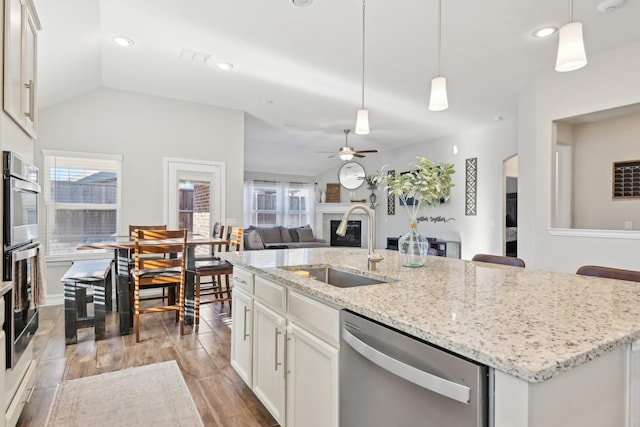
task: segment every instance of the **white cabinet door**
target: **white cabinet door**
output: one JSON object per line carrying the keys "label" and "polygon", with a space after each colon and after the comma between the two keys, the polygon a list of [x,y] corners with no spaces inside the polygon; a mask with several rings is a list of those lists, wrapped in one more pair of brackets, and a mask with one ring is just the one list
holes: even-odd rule
{"label": "white cabinet door", "polygon": [[287,427],[337,427],[339,422],[338,405],[339,351],[298,326],[291,324],[287,329],[287,341],[288,352],[287,365],[288,372],[287,381]]}
{"label": "white cabinet door", "polygon": [[285,418],[285,360],[285,318],[258,301],[254,301],[254,316],[253,391],[280,425],[284,425]]}
{"label": "white cabinet door", "polygon": [[250,388],[252,385],[252,372],[253,318],[253,299],[248,295],[236,288],[233,290],[232,303],[232,323],[231,348],[231,364],[238,374]]}
{"label": "white cabinet door", "polygon": [[4,108],[7,114],[33,138],[36,138],[37,84],[37,32],[40,28],[40,23],[32,0],[6,0],[5,4],[4,63]]}

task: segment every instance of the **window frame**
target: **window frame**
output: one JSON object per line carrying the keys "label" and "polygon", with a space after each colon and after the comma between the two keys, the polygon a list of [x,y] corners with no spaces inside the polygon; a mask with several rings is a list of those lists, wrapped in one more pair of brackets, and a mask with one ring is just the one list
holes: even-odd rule
{"label": "window frame", "polygon": [[[246,226],[267,227],[277,226],[294,227],[299,227],[310,224],[314,221],[314,209],[315,197],[313,184],[309,183],[293,182],[280,182],[264,180],[247,180],[244,185],[245,191],[245,200],[246,206],[244,216],[244,221]],[[276,201],[275,209],[258,209],[257,196],[256,189],[271,190],[275,191]],[[289,203],[291,197],[305,198],[305,209],[291,209]],[[258,224],[257,218],[261,214],[275,214],[275,224]],[[308,196],[293,196],[292,193],[298,191],[305,191]],[[289,223],[289,217],[294,216],[298,218],[297,225]]]}
{"label": "window frame", "polygon": [[[43,206],[41,220],[44,239],[43,243],[46,260],[70,260],[88,257],[95,258],[97,252],[102,254],[105,250],[67,252],[50,254],[51,246],[49,224],[49,213],[51,209],[58,210],[76,211],[89,210],[94,211],[105,210],[116,210],[116,233],[120,232],[122,212],[122,155],[54,150],[43,150],[43,170],[41,176],[43,177],[42,196]],[[90,203],[54,202],[51,192],[52,187],[50,174],[51,170],[47,167],[52,157],[57,157],[69,159],[85,159],[89,161],[106,161],[115,162],[114,172],[116,173],[116,202],[112,204]]]}

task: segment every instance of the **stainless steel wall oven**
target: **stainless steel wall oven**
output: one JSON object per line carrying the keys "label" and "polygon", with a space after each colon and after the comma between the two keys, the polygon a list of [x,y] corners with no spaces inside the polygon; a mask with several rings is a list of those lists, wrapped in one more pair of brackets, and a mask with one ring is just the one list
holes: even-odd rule
{"label": "stainless steel wall oven", "polygon": [[5,328],[7,356],[6,360],[7,370],[15,367],[22,354],[30,342],[38,327],[39,314],[35,296],[40,278],[38,264],[40,245],[38,241],[38,198],[40,190],[38,169],[13,153],[4,151],[3,156],[3,281],[13,281],[13,289],[5,295]]}

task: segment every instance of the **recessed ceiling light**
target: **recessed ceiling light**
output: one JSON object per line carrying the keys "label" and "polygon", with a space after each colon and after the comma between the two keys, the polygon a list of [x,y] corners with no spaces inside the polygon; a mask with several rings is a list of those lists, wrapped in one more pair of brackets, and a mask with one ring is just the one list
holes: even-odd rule
{"label": "recessed ceiling light", "polygon": [[545,26],[533,31],[532,35],[537,38],[543,38],[548,37],[556,33],[558,29],[557,27],[553,26]]}
{"label": "recessed ceiling light", "polygon": [[116,44],[122,47],[130,47],[134,45],[134,41],[126,37],[122,36],[114,36],[112,39]]}
{"label": "recessed ceiling light", "polygon": [[605,0],[598,4],[598,10],[601,12],[606,13],[610,13],[615,11],[619,8],[624,4],[624,0]]}
{"label": "recessed ceiling light", "polygon": [[234,66],[232,63],[226,62],[217,62],[216,65],[220,70],[228,71],[234,68]]}
{"label": "recessed ceiling light", "polygon": [[314,0],[292,0],[292,2],[295,6],[302,7],[306,7],[310,5],[313,1]]}

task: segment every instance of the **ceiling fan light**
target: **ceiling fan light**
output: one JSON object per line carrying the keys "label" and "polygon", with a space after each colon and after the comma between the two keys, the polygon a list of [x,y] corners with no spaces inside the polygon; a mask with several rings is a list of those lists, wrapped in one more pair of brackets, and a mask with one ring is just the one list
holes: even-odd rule
{"label": "ceiling fan light", "polygon": [[577,70],[585,66],[587,62],[583,37],[582,24],[579,22],[570,22],[559,29],[559,39],[557,59],[555,67],[555,70],[559,72],[565,72]]}
{"label": "ceiling fan light", "polygon": [[446,86],[446,77],[439,76],[432,79],[431,86],[431,90],[429,106],[429,111],[442,111],[448,109],[448,102]]}
{"label": "ceiling fan light", "polygon": [[352,159],[353,158],[353,154],[349,153],[343,153],[339,155],[340,159],[344,161],[348,161]]}
{"label": "ceiling fan light", "polygon": [[365,135],[370,133],[368,114],[368,110],[364,109],[360,109],[357,113],[357,120],[355,129],[355,133],[361,135]]}

